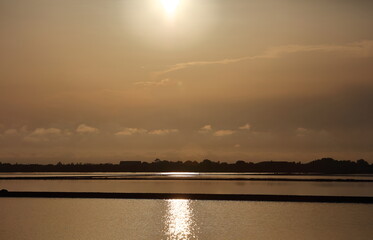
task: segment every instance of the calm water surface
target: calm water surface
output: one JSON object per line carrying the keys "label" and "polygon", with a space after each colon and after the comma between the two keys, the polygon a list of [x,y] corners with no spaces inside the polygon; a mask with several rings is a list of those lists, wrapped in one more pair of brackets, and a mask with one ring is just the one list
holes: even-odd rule
{"label": "calm water surface", "polygon": [[[78,192],[137,192],[160,193],[212,193],[243,194],[279,194],[302,195],[322,195],[345,196],[373,196],[373,182],[339,182],[301,181],[266,181],[265,178],[312,179],[373,179],[372,175],[334,175],[330,176],[324,175],[320,176],[300,175],[269,175],[250,173],[160,173],[10,173],[1,173],[0,177],[15,177],[66,176],[96,176],[108,177],[108,179],[102,180],[30,180],[0,180],[0,189],[4,188],[10,191],[55,191]],[[168,176],[176,177],[178,176],[194,178],[197,177],[210,177],[219,178],[223,180],[159,180],[159,178],[167,179]],[[236,177],[243,178],[263,178],[263,181],[243,181],[229,180]],[[127,176],[136,177],[148,176],[150,180],[137,179],[127,180],[114,178]]]}
{"label": "calm water surface", "polygon": [[189,180],[0,180],[0,189],[4,188],[10,191],[55,191],[78,192],[135,192],[164,193],[217,193],[240,194],[278,194],[311,195],[357,196],[373,196],[373,182],[294,182],[272,181],[215,181],[211,180],[205,181]]}
{"label": "calm water surface", "polygon": [[0,239],[10,239],[14,240],[33,239],[45,240],[74,239],[88,240],[103,239],[163,239],[168,240],[191,239],[232,239],[236,240],[245,239],[306,239],[328,239],[353,239],[370,240],[373,235],[373,205],[367,204],[342,204],[308,203],[254,202],[216,201],[168,200],[116,200],[94,199],[21,199],[4,198],[0,200]]}
{"label": "calm water surface", "polygon": [[352,174],[342,175],[344,174],[328,175],[296,174],[292,174],[288,175],[284,174],[268,173],[257,173],[253,172],[249,173],[225,172],[28,172],[30,173],[17,172],[13,173],[1,172],[0,177],[69,177],[78,177],[82,176],[89,177],[107,177],[111,178],[130,177],[147,177],[151,178],[158,177],[165,177],[169,176],[176,177],[198,177],[223,178],[227,179],[232,178],[261,178],[265,179],[272,178],[309,179],[352,179],[373,180],[373,174]]}

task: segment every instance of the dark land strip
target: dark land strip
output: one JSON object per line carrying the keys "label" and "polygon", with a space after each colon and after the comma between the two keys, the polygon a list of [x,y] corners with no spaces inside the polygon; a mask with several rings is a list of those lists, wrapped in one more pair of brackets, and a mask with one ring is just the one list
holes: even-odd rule
{"label": "dark land strip", "polygon": [[346,160],[336,160],[332,158],[322,158],[306,163],[281,161],[247,162],[238,159],[235,163],[218,162],[205,159],[201,162],[188,160],[189,161],[172,161],[156,159],[152,162],[134,161],[120,161],[119,164],[107,163],[63,163],[59,162],[56,164],[32,164],[4,163],[0,162],[0,172],[237,172],[288,173],[313,173],[336,174],[373,174],[373,165],[362,159],[356,161]]}
{"label": "dark land strip", "polygon": [[227,178],[205,177],[172,177],[168,176],[150,177],[118,177],[112,176],[108,177],[92,176],[50,176],[46,177],[42,176],[36,177],[0,177],[0,180],[154,180],[176,180],[207,181],[275,181],[298,182],[369,182],[373,183],[373,179],[337,179],[317,178],[313,179],[313,178],[306,179],[298,178]]}
{"label": "dark land strip", "polygon": [[186,193],[181,194],[175,193],[113,193],[91,192],[16,192],[0,191],[0,198],[84,198],[107,199],[180,199],[203,200],[220,200],[243,201],[261,201],[284,202],[309,202],[332,203],[358,203],[373,204],[373,197],[357,196],[317,196],[295,195],[270,195],[248,194],[190,194]]}

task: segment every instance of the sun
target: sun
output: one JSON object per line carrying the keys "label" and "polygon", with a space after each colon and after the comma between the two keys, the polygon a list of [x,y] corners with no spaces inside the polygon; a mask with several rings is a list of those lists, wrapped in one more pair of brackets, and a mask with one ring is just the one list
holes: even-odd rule
{"label": "sun", "polygon": [[179,4],[180,0],[161,0],[161,2],[165,10],[168,14],[173,14],[176,10]]}

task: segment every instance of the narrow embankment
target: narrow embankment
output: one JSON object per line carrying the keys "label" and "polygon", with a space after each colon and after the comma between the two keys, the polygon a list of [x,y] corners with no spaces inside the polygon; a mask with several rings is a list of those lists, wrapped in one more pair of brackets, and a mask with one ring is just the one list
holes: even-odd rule
{"label": "narrow embankment", "polygon": [[0,180],[153,180],[151,181],[158,180],[171,180],[205,181],[269,181],[300,182],[352,182],[373,183],[373,179],[361,179],[339,178],[279,178],[273,177],[263,178],[259,178],[251,177],[253,178],[241,177],[224,178],[220,177],[175,177],[165,176],[135,177],[131,177],[101,176],[38,176],[36,177],[0,177]]}
{"label": "narrow embankment", "polygon": [[264,201],[287,202],[309,202],[332,203],[360,203],[373,204],[373,197],[357,196],[321,196],[299,195],[270,195],[248,194],[191,194],[185,193],[181,194],[169,193],[115,193],[93,192],[26,192],[0,191],[0,198],[74,198],[85,198],[108,199],[179,199],[202,200],[252,201]]}

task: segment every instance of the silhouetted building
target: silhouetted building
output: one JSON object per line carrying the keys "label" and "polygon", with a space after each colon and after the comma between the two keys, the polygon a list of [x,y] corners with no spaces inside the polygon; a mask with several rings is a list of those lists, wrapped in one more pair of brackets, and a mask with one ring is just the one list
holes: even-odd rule
{"label": "silhouetted building", "polygon": [[136,166],[141,165],[141,161],[120,161],[120,165],[123,166]]}

